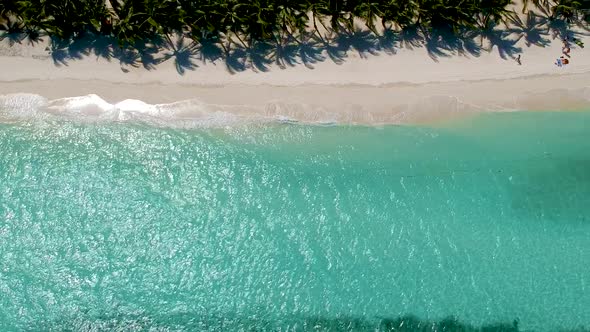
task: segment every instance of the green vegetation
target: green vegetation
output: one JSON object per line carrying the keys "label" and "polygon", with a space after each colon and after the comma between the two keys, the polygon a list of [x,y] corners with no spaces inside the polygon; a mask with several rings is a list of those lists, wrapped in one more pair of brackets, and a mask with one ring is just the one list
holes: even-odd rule
{"label": "green vegetation", "polygon": [[[352,29],[354,19],[361,20],[371,30],[375,32],[378,25],[402,29],[417,26],[428,29],[447,29],[457,31],[462,28],[486,27],[507,18],[510,13],[507,8],[512,0],[248,0],[41,0],[1,0],[0,5],[1,29],[11,32],[22,31],[33,35],[43,32],[63,40],[75,38],[89,32],[115,36],[122,44],[132,44],[139,40],[175,32],[185,34],[197,41],[207,38],[216,38],[222,35],[233,35],[241,44],[250,44],[257,40],[279,38],[287,36],[293,37],[312,27],[319,35],[321,28],[338,32],[343,29]],[[525,4],[550,9],[552,18],[577,19],[589,19],[590,0],[558,0],[557,4],[543,0],[526,0]]]}
{"label": "green vegetation", "polygon": [[522,50],[515,41],[523,37],[528,45],[546,46],[551,38],[576,37],[575,33],[568,33],[570,23],[580,24],[586,28],[589,16],[590,0],[524,0],[523,12],[529,12],[525,19],[516,14],[510,0],[0,0],[0,40],[8,37],[9,43],[20,43],[24,40],[35,43],[49,37],[48,51],[56,65],[67,65],[68,61],[92,54],[110,60],[114,58],[120,61],[122,71],[141,65],[148,70],[172,58],[179,74],[198,67],[196,60],[206,63],[222,59],[230,71],[235,72],[250,69],[265,72],[273,62],[282,68],[302,64],[309,67],[328,58],[337,63],[344,61],[349,50],[354,49],[362,56],[378,52],[395,53],[398,47],[425,47],[433,60],[454,54],[469,54],[478,57],[482,50],[488,51],[496,50],[502,58],[515,58]]}

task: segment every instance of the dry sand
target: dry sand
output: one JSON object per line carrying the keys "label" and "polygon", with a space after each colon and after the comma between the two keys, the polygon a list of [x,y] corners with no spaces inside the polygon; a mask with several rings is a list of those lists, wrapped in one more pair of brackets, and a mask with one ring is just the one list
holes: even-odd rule
{"label": "dry sand", "polygon": [[[582,48],[572,44],[570,64],[559,68],[554,62],[562,53],[562,41],[540,22],[534,35],[512,33],[505,39],[515,41],[505,49],[485,43],[480,51],[478,38],[474,39],[475,50],[460,52],[451,48],[443,49],[429,45],[440,45],[436,43],[411,47],[407,42],[396,42],[393,48],[354,46],[343,48],[342,59],[334,61],[324,48],[318,61],[303,61],[299,55],[295,57],[296,63],[283,67],[276,63],[256,67],[247,57],[240,58],[230,67],[224,59],[203,62],[198,53],[186,54],[176,67],[174,56],[148,70],[139,64],[137,68],[122,64],[116,57],[109,60],[91,53],[75,59],[66,51],[57,63],[46,49],[47,39],[33,47],[25,41],[11,45],[8,39],[0,42],[0,96],[15,93],[34,93],[50,99],[95,94],[112,103],[127,99],[137,99],[154,104],[191,99],[207,104],[241,106],[228,108],[230,112],[282,117],[305,122],[332,121],[347,123],[410,123],[442,120],[476,112],[522,110],[590,109],[590,47]],[[577,29],[572,32],[586,43],[590,42],[587,31]],[[518,65],[514,57],[520,53],[522,65]],[[163,51],[157,56],[164,56],[168,51]],[[536,45],[529,42],[541,40]]]}

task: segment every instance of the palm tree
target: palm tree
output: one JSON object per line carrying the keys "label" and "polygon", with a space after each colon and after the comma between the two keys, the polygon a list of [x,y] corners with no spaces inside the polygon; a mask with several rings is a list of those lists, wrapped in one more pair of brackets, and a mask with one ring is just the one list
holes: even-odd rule
{"label": "palm tree", "polygon": [[[242,27],[244,35],[248,36],[249,44],[251,47],[256,40],[267,39],[272,36],[272,33],[278,20],[275,9],[272,5],[260,0],[252,0],[251,2],[241,8],[243,15]],[[285,25],[283,31],[288,29]]]}
{"label": "palm tree", "polygon": [[[282,46],[294,41],[301,47],[310,25],[325,47],[331,43],[330,35],[343,29],[349,34],[353,31],[355,19],[361,19],[373,34],[377,34],[376,22],[380,19],[382,26],[387,29],[395,27],[403,29],[412,28],[421,29],[426,36],[434,29],[448,29],[456,33],[470,29],[493,27],[511,15],[507,8],[511,0],[0,0],[0,29],[12,31],[26,31],[31,37],[42,32],[69,42],[87,32],[93,35],[99,32],[118,39],[119,45],[142,47],[137,42],[160,36],[163,40],[176,33],[182,36],[188,36],[201,45],[200,49],[221,47],[228,56],[232,45],[240,45],[251,52],[253,47],[263,48],[270,42]],[[589,21],[590,0],[524,0],[525,6],[547,7],[551,17],[558,17],[574,20],[581,17]],[[555,6],[549,7],[549,1],[557,1]]]}
{"label": "palm tree", "polygon": [[550,0],[523,0],[523,4],[522,13],[526,13],[529,6],[530,3],[536,7],[541,8],[549,8],[550,6]]}
{"label": "palm tree", "polygon": [[386,23],[394,24],[403,29],[413,24],[416,17],[417,16],[418,6],[416,2],[411,0],[390,0],[381,4],[381,16],[382,26],[386,29]]}
{"label": "palm tree", "polygon": [[511,0],[490,0],[486,1],[481,1],[479,8],[480,12],[478,16],[478,23],[481,28],[485,28],[489,26],[493,23],[494,25],[506,19],[512,17],[512,13],[508,11],[507,7],[511,2]]}
{"label": "palm tree", "polygon": [[433,28],[438,28],[449,29],[454,32],[457,32],[461,26],[470,28],[474,28],[476,24],[474,14],[478,12],[477,8],[478,4],[476,1],[446,0],[447,1],[433,0],[419,0],[418,19],[418,23]]}
{"label": "palm tree", "polygon": [[294,33],[305,34],[309,18],[306,13],[305,7],[294,1],[279,4],[276,10],[276,21],[275,25],[279,34],[279,38],[281,38],[281,31],[285,33],[299,44],[302,44],[294,35]]}
{"label": "palm tree", "polygon": [[4,30],[6,33],[11,34],[23,31],[22,30],[22,23],[17,16],[18,8],[18,4],[16,0],[2,0],[0,3],[0,30]]}
{"label": "palm tree", "polygon": [[559,0],[556,5],[551,8],[552,14],[552,18],[560,17],[564,18],[568,22],[576,19],[578,15],[582,16],[584,20],[588,21],[590,13],[590,0]]}
{"label": "palm tree", "polygon": [[113,16],[112,14],[113,22],[113,35],[117,38],[120,47],[126,44],[128,45],[133,44],[138,40],[143,38],[146,33],[139,28],[141,28],[140,23],[142,14],[135,8],[133,1],[120,2],[116,0],[112,1],[111,0]]}
{"label": "palm tree", "polygon": [[66,40],[72,37],[78,36],[87,31],[91,30],[100,26],[99,21],[95,21],[95,18],[101,16],[104,12],[104,5],[102,0],[88,0],[83,2],[74,0],[30,0],[18,2],[21,6],[20,10],[25,26],[31,29],[42,29],[54,36]]}
{"label": "palm tree", "polygon": [[380,17],[384,14],[382,13],[380,3],[374,0],[364,0],[354,7],[353,11],[354,15],[360,18],[364,21],[367,28],[377,35],[378,33],[375,27],[375,21],[377,17]]}
{"label": "palm tree", "polygon": [[312,16],[312,20],[314,29],[316,33],[321,40],[324,41],[324,39],[321,34],[318,28],[317,24],[318,20],[326,32],[327,28],[323,23],[325,19],[329,14],[329,6],[328,2],[324,1],[319,1],[309,0],[306,4],[305,9],[306,7],[306,12],[310,12]]}
{"label": "palm tree", "polygon": [[[247,47],[246,43],[242,40],[241,35],[244,35],[244,28],[245,18],[243,14],[243,8],[247,5],[244,3],[240,3],[235,0],[229,0],[225,1],[215,2],[211,5],[211,18],[216,22],[218,22],[220,31],[225,33],[229,32],[239,40],[243,47]],[[232,41],[231,37],[228,33],[228,40],[231,46]]]}
{"label": "palm tree", "polygon": [[17,10],[17,2],[14,0],[6,0],[1,2],[0,3],[0,29],[10,34],[22,31],[22,27],[21,22],[19,22],[18,18],[14,17]]}
{"label": "palm tree", "polygon": [[183,23],[185,14],[184,10],[178,4],[176,0],[144,0],[145,18],[150,27],[149,29],[154,33],[163,34],[168,34],[174,32],[181,32],[184,25]]}
{"label": "palm tree", "polygon": [[11,14],[15,13],[18,7],[17,6],[17,1],[15,0],[4,0],[0,2],[0,19],[3,20],[8,20],[8,19]]}

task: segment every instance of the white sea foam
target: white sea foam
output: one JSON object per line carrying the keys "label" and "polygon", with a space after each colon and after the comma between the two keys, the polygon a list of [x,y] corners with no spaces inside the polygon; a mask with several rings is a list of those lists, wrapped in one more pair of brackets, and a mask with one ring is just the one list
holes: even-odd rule
{"label": "white sea foam", "polygon": [[162,126],[185,127],[221,127],[231,125],[267,123],[271,122],[284,123],[335,124],[342,123],[383,124],[427,122],[455,118],[488,111],[504,111],[530,109],[537,110],[560,110],[560,102],[580,108],[587,108],[590,104],[590,88],[574,89],[559,88],[547,92],[517,96],[512,105],[475,105],[464,102],[454,96],[432,96],[375,110],[363,105],[344,105],[329,107],[329,105],[312,105],[274,100],[262,105],[229,105],[209,104],[196,99],[191,99],[165,104],[150,104],[140,100],[126,99],[113,104],[95,94],[51,100],[38,95],[21,93],[0,96],[0,121],[24,121],[34,119],[66,119],[84,122],[140,122]]}
{"label": "white sea foam", "polygon": [[32,94],[12,94],[10,95],[0,95],[0,120],[7,121],[15,121],[33,119],[62,118],[84,122],[95,122],[99,121],[116,122],[136,121],[168,126],[196,126],[217,127],[230,125],[273,122],[288,123],[304,122],[309,123],[333,123],[338,122],[337,113],[329,112],[322,108],[301,104],[291,104],[278,101],[273,101],[262,106],[240,105],[226,105],[208,104],[196,99],[185,100],[167,104],[149,104],[140,100],[128,99],[112,104],[95,94],[49,100],[41,96]]}
{"label": "white sea foam", "polygon": [[253,121],[246,116],[240,116],[236,106],[214,105],[209,105],[197,100],[189,100],[167,104],[149,104],[140,100],[128,99],[112,104],[95,94],[50,100],[38,95],[30,94],[12,94],[0,96],[0,120],[9,121],[15,121],[32,119],[63,118],[86,122],[95,122],[99,121],[116,122],[138,121],[161,125],[182,126],[221,126],[238,123],[246,123]]}
{"label": "white sea foam", "polygon": [[1,95],[0,98],[0,118],[10,118],[16,116],[23,118],[36,116],[38,110],[46,106],[48,102],[48,100],[40,95],[20,93],[21,94]]}

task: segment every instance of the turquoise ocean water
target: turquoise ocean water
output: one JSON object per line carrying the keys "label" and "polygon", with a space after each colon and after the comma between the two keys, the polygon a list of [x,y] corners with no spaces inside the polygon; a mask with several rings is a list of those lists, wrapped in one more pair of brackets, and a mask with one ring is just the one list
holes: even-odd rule
{"label": "turquoise ocean water", "polygon": [[121,123],[86,124],[64,121],[29,121],[0,125],[0,331],[57,331],[148,330],[152,331],[249,330],[451,331],[484,327],[491,331],[554,331],[590,328],[590,112],[495,113],[440,126],[393,126],[379,127],[276,124],[218,129],[176,129]]}

